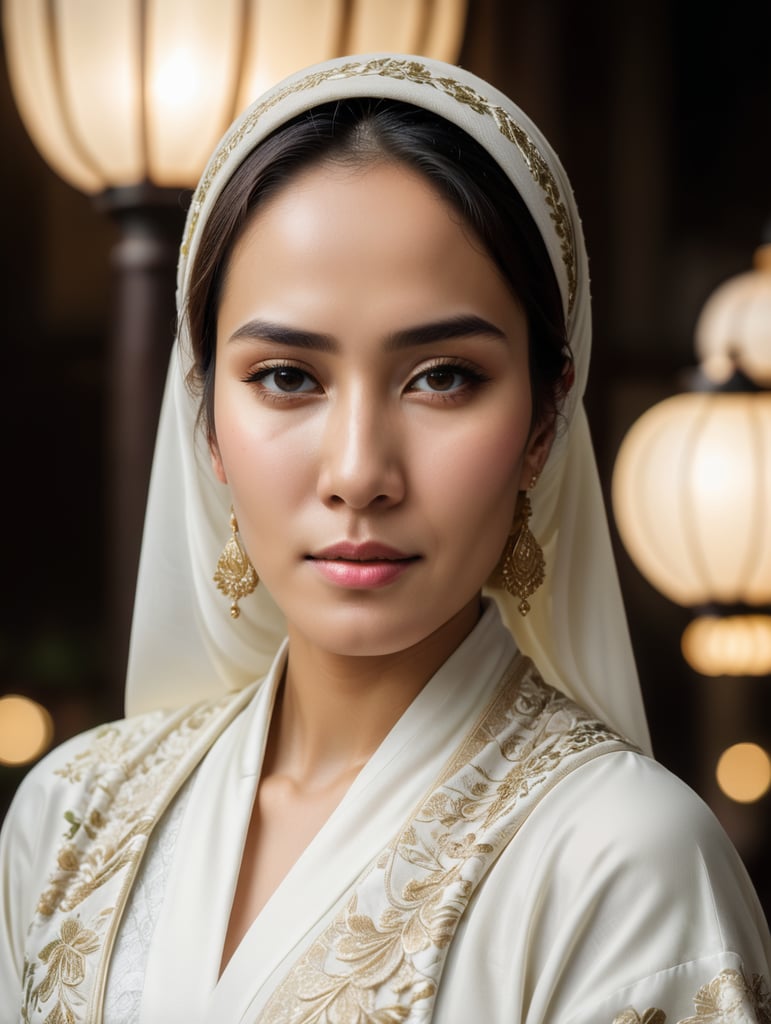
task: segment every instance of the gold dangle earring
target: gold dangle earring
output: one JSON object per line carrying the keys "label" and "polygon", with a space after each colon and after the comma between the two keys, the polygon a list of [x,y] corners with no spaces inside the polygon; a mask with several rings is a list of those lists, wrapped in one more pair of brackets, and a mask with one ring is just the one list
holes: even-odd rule
{"label": "gold dangle earring", "polygon": [[[518,609],[522,617],[526,616],[531,607],[527,599],[540,587],[545,578],[545,562],[543,552],[528,525],[533,512],[527,491],[522,491],[519,495],[512,529],[500,561],[500,574],[501,582],[506,591],[519,600]],[[538,480],[535,474],[530,482],[531,489]]]}
{"label": "gold dangle earring", "polygon": [[213,579],[219,591],[231,600],[230,616],[235,619],[240,615],[238,601],[246,597],[256,589],[259,579],[240,541],[236,516],[231,505],[230,524],[232,534],[218,560]]}

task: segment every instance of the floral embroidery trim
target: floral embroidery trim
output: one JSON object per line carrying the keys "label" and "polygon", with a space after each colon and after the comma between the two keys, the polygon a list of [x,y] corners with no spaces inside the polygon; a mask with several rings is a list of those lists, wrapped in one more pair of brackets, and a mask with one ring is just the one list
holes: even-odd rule
{"label": "floral embroidery trim", "polygon": [[356,883],[352,896],[277,987],[259,1018],[261,1024],[385,1024],[389,1022],[430,1020],[446,954],[459,921],[477,885],[535,805],[571,769],[604,752],[631,746],[542,681],[529,661],[519,658],[493,702],[448,764],[439,781],[404,828]]}
{"label": "floral embroidery trim", "polygon": [[[680,1019],[677,1024],[771,1024],[771,994],[763,977],[755,973],[749,981],[739,969],[724,969],[713,979],[698,990],[693,1000],[695,1015]],[[649,1008],[641,1015],[630,1007],[624,1010],[614,1018],[613,1024],[666,1024],[667,1017],[662,1009]]]}
{"label": "floral embroidery trim", "polygon": [[[65,818],[70,826],[57,857],[57,869],[50,878],[49,886],[38,901],[38,912],[47,918],[56,910],[71,911],[133,861],[143,848],[155,819],[154,809],[160,784],[189,746],[194,736],[206,723],[216,709],[214,704],[202,706],[186,716],[158,742],[147,749],[136,729],[122,727],[120,723],[102,727],[92,747],[78,755],[55,774],[76,785],[86,779],[84,806],[65,812]],[[157,728],[158,716],[152,715],[142,722],[143,729]]]}
{"label": "floral embroidery trim", "polygon": [[628,1008],[615,1018],[613,1024],[665,1024],[666,1020],[666,1015],[661,1009],[649,1008],[639,1015],[635,1010]]}
{"label": "floral embroidery trim", "polygon": [[109,725],[98,730],[90,746],[54,773],[81,790],[80,803],[65,812],[66,829],[49,884],[38,900],[36,919],[31,924],[27,949],[43,944],[24,961],[22,1019],[25,1024],[72,1024],[79,1020],[99,1021],[99,1009],[90,1014],[89,1006],[101,1004],[101,991],[106,975],[106,961],[130,884],[143,854],[150,831],[174,794],[220,732],[251,698],[254,688],[171,715],[158,712]]}
{"label": "floral embroidery trim", "polygon": [[[22,1013],[22,1021],[26,1024],[31,1020],[30,1011],[40,1012],[43,1004],[56,998],[45,1019],[46,1024],[72,1024],[82,1018],[85,1002],[81,987],[86,978],[89,958],[101,948],[103,931],[114,908],[107,908],[85,927],[77,916],[65,918],[61,925],[58,937],[47,944],[39,953],[37,961],[26,960],[22,979],[25,1003]],[[39,964],[45,965],[45,977],[36,984],[36,970]]]}
{"label": "floral embroidery trim", "polygon": [[559,242],[568,284],[568,314],[572,313],[577,289],[577,271],[574,234],[570,218],[557,182],[545,158],[531,138],[504,108],[491,102],[472,88],[446,76],[435,76],[423,63],[389,58],[378,58],[363,62],[351,62],[312,73],[274,93],[255,107],[223,143],[210,162],[193,197],[188,227],[181,248],[182,256],[187,257],[204,202],[213,182],[232,153],[254,129],[264,114],[289,96],[315,88],[332,79],[343,79],[374,75],[413,82],[439,91],[482,116],[491,117],[501,134],[515,146],[525,163],[534,181],[541,189]]}
{"label": "floral embroidery trim", "polygon": [[682,1020],[679,1024],[741,1024],[745,1022],[757,1022],[757,1024],[771,1024],[771,996],[763,978],[759,975],[753,975],[749,981],[740,970],[733,969],[725,969],[710,982],[699,989],[694,999],[695,1014]]}

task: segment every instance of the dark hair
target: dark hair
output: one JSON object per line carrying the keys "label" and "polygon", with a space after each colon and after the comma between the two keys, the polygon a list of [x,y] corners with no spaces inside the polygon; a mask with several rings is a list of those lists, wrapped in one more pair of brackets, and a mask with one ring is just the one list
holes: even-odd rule
{"label": "dark hair", "polygon": [[397,162],[420,172],[459,213],[483,243],[526,311],[529,333],[529,355],[534,425],[555,416],[566,393],[570,359],[559,287],[541,235],[523,201],[504,172],[476,141],[461,129],[430,112],[407,103],[381,99],[358,98],[324,104],[297,116],[273,132],[250,153],[226,184],[205,225],[192,269],[186,315],[193,348],[194,364],[188,381],[201,392],[200,418],[211,437],[214,427],[213,403],[218,305],[230,254],[253,211],[305,167],[325,161],[362,165],[381,160]]}

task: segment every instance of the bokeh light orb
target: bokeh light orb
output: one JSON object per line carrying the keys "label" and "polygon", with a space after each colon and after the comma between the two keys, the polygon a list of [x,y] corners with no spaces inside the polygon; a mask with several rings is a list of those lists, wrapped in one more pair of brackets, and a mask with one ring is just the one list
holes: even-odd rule
{"label": "bokeh light orb", "polygon": [[763,676],[771,673],[771,615],[744,614],[730,616],[704,616],[696,618],[684,631],[681,644],[683,654],[687,662],[699,673],[709,676],[729,675],[736,676],[750,675]]}
{"label": "bokeh light orb", "polygon": [[744,742],[733,745],[725,750],[719,759],[716,771],[717,780],[721,790],[731,799],[740,803],[751,803],[757,801],[766,794],[771,786],[771,758],[766,750],[757,744],[749,742]]}
{"label": "bokeh light orb", "polygon": [[9,766],[18,766],[31,763],[39,758],[50,747],[53,737],[53,722],[51,716],[45,707],[31,699],[20,695],[10,694],[0,698],[0,763]]}

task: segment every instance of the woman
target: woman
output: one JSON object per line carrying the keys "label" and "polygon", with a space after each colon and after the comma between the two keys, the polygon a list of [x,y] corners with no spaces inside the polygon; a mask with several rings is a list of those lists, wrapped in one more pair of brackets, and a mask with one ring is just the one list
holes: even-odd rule
{"label": "woman", "polygon": [[136,606],[125,720],[62,745],[26,778],[4,828],[0,991],[6,1018],[30,1021],[460,1022],[769,1021],[769,936],[752,887],[725,835],[701,801],[652,760],[581,397],[586,380],[590,327],[587,262],[569,183],[546,141],[510,100],[463,70],[420,58],[386,55],[337,60],[289,78],[243,114],[211,159],[190,209],[179,268],[180,333],[169,376],[154,468]]}

